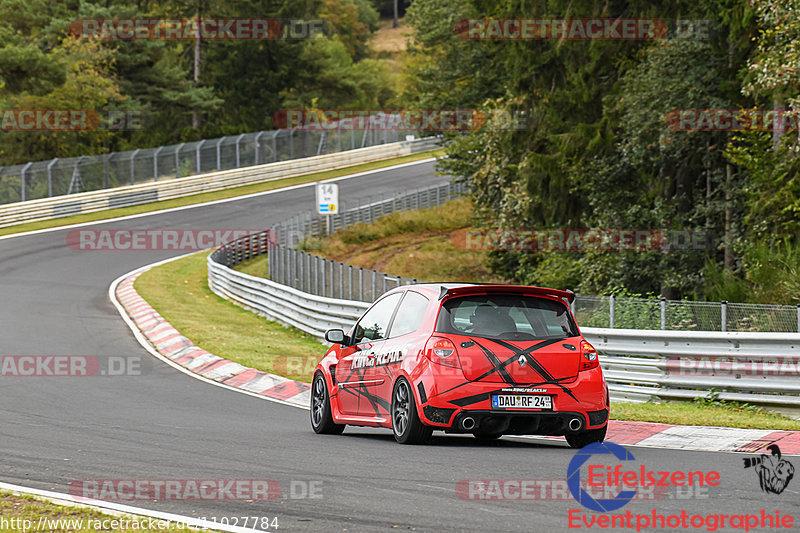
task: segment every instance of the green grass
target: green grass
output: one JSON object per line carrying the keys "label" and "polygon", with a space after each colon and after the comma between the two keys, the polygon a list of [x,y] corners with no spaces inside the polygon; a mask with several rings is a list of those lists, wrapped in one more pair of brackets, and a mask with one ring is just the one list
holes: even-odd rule
{"label": "green grass", "polygon": [[360,223],[336,232],[332,236],[322,239],[310,238],[300,245],[305,250],[324,257],[356,266],[427,281],[476,282],[503,282],[489,271],[486,252],[463,250],[464,232],[471,227],[473,211],[469,198],[460,198],[429,209],[397,212],[380,218],[371,224]]}
{"label": "green grass", "polygon": [[268,265],[267,256],[266,254],[258,256],[233,267],[235,270],[254,276],[268,278]]}
{"label": "green grass", "polygon": [[430,152],[423,153],[350,167],[244,186],[231,189],[205,193],[179,198],[127,207],[82,214],[51,220],[46,220],[26,223],[0,228],[0,236],[48,228],[102,220],[150,212],[256,193],[298,184],[308,183],[395,165],[443,155],[442,149]]}
{"label": "green grass", "polygon": [[200,252],[152,269],[142,274],[135,283],[135,289],[169,322],[179,331],[197,345],[214,354],[247,366],[293,379],[310,382],[313,375],[313,368],[326,352],[326,346],[301,331],[270,321],[217,296],[207,286],[206,256],[209,252]]}
{"label": "green grass", "polygon": [[[112,526],[111,520],[127,520],[134,528],[121,528],[105,529],[105,531],[136,532],[164,531],[168,532],[187,531],[192,530],[173,526],[162,529],[136,529],[137,524],[145,525],[149,522],[147,518],[130,515],[117,516],[105,514],[98,510],[83,507],[60,505],[44,500],[25,495],[16,495],[6,492],[0,492],[0,518],[7,521],[10,527],[3,527],[2,531],[18,531],[22,532],[25,525],[31,526],[26,531],[33,531],[38,530],[39,520],[43,518],[51,521],[48,525],[43,521],[39,530],[54,532],[89,531],[104,530],[95,527],[98,521],[106,521],[105,526]],[[83,528],[74,527],[78,523],[72,522],[73,527],[69,527],[63,521],[60,525],[64,527],[55,527],[54,520],[82,520]]]}
{"label": "green grass", "polygon": [[658,404],[650,403],[628,403],[614,402],[611,407],[611,419],[622,420],[663,423],[668,424],[714,426],[777,430],[800,430],[800,421],[795,420],[773,412],[747,405],[739,404],[733,404],[711,405],[703,403],[689,402],[667,402]]}

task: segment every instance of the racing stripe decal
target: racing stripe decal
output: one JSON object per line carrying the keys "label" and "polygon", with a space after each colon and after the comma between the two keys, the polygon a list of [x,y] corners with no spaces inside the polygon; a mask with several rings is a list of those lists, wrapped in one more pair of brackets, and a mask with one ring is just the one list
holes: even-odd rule
{"label": "racing stripe decal", "polygon": [[494,367],[506,382],[513,384],[518,384],[509,373],[506,369],[508,361],[502,364],[497,355],[474,339],[470,338],[471,341],[475,343],[494,366]]}
{"label": "racing stripe decal", "polygon": [[[571,390],[559,383],[559,381],[563,381],[563,379],[557,380],[526,350],[515,353],[514,357],[521,355],[525,357],[526,361],[549,383],[559,386],[563,391],[575,400],[578,401]],[[511,350],[519,350],[509,343],[498,339],[496,340],[493,339],[492,341]],[[552,342],[559,342],[564,339],[558,339]]]}
{"label": "racing stripe decal", "polygon": [[[508,345],[516,353],[505,361],[486,372],[474,380],[470,381],[466,381],[436,395],[444,394],[452,391],[464,386],[469,385],[505,368],[507,366],[517,360],[520,355],[526,356],[532,352],[563,340],[563,337],[554,339],[543,341],[523,350],[520,350],[512,345]],[[535,385],[548,384],[558,384],[559,380],[555,380],[548,373],[549,380]],[[539,372],[541,376],[547,380],[545,375]],[[474,342],[476,340],[469,338]]]}

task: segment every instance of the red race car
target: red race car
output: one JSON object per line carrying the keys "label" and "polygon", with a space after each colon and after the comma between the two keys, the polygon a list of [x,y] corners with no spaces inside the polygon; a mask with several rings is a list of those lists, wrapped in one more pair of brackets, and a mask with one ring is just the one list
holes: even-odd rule
{"label": "red race car", "polygon": [[503,435],[564,435],[571,447],[580,447],[605,439],[609,410],[609,395],[595,349],[582,337],[568,305],[574,298],[573,292],[524,286],[451,284],[426,284],[400,287],[385,294],[370,307],[347,334],[337,328],[326,332],[326,339],[333,344],[315,370],[311,394],[311,424],[316,433],[340,434],[347,425],[391,428],[399,443],[420,443],[429,439],[434,429],[451,433],[471,433],[480,439],[495,439]]}

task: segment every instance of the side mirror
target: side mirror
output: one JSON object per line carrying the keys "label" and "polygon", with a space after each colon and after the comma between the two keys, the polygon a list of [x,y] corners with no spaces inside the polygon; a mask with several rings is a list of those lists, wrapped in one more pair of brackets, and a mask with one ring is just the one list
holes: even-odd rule
{"label": "side mirror", "polygon": [[325,340],[331,343],[337,344],[336,343],[340,344],[345,343],[346,337],[343,330],[339,329],[331,329],[326,331],[325,336]]}

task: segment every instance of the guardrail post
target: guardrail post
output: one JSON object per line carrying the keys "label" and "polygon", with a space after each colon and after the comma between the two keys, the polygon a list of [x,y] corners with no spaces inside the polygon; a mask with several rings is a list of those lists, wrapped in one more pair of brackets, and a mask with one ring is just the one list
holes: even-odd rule
{"label": "guardrail post", "polygon": [[372,270],[372,298],[374,301],[377,297],[376,293],[377,291],[377,272],[374,270]]}
{"label": "guardrail post", "polygon": [[26,174],[28,169],[32,164],[32,162],[28,162],[21,170],[21,188],[20,195],[21,201],[26,201]]}
{"label": "guardrail post", "polygon": [[284,280],[284,284],[291,285],[290,281],[291,271],[291,252],[292,250],[288,247],[286,247],[284,274],[283,278]]}
{"label": "guardrail post", "polygon": [[110,162],[111,158],[115,155],[115,151],[107,154],[104,160],[104,188],[109,188],[110,184]]}
{"label": "guardrail post", "polygon": [[235,168],[239,168],[241,167],[240,160],[240,143],[241,139],[245,136],[244,132],[237,137],[235,145]]}
{"label": "guardrail post", "polygon": [[154,181],[157,181],[159,176],[158,169],[158,156],[162,150],[163,150],[164,146],[160,146],[154,153],[153,158],[153,171]]}
{"label": "guardrail post", "polygon": [[180,151],[186,143],[181,143],[176,147],[175,154],[176,179],[180,177]]}
{"label": "guardrail post", "polygon": [[339,263],[339,298],[342,299],[344,298],[343,284],[344,282],[343,277],[343,263]]}
{"label": "guardrail post", "polygon": [[319,256],[313,256],[312,262],[313,270],[312,276],[313,282],[312,291],[311,289],[312,294],[318,294],[318,264]]}
{"label": "guardrail post", "polygon": [[260,145],[259,142],[260,138],[265,132],[262,131],[257,134],[254,140],[254,165],[259,165],[259,149]]}
{"label": "guardrail post", "polygon": [[[353,266],[348,264],[349,274],[349,288],[348,292],[349,298],[351,301],[353,298]],[[800,316],[800,307],[799,305],[798,313]],[[799,320],[800,322],[800,317]]]}
{"label": "guardrail post", "polygon": [[327,278],[327,260],[324,258],[321,259],[321,264],[322,284],[321,289],[320,296],[327,296],[327,289],[329,284],[329,280]]}
{"label": "guardrail post", "polygon": [[386,275],[385,273],[382,277],[382,294],[386,292]]}
{"label": "guardrail post", "polygon": [[660,304],[660,322],[661,330],[666,330],[666,298],[661,297]]}
{"label": "guardrail post", "polygon": [[196,174],[200,174],[201,172],[201,148],[206,141],[205,140],[205,139],[200,141],[196,147]]}
{"label": "guardrail post", "polygon": [[363,268],[359,267],[358,266],[359,270],[359,301],[364,301],[363,294]]}
{"label": "guardrail post", "polygon": [[52,182],[52,168],[54,164],[58,161],[58,158],[55,158],[49,162],[47,166],[48,193],[48,197],[53,197]]}
{"label": "guardrail post", "polygon": [[800,332],[800,304],[798,304],[797,307],[797,330],[799,334]]}
{"label": "guardrail post", "polygon": [[720,311],[721,309],[721,331],[726,333],[727,329],[727,307],[728,301],[722,301]]}
{"label": "guardrail post", "polygon": [[615,328],[615,295],[611,294],[609,301],[609,328]]}
{"label": "guardrail post", "polygon": [[135,181],[134,182],[135,176],[135,167],[134,163],[136,155],[137,155],[140,150],[141,149],[137,149],[132,152],[131,157],[129,162],[130,170],[130,184],[133,185]]}
{"label": "guardrail post", "polygon": [[218,139],[218,140],[215,147],[216,151],[216,170],[219,171],[221,170],[221,143],[224,139],[224,137],[222,137]]}

